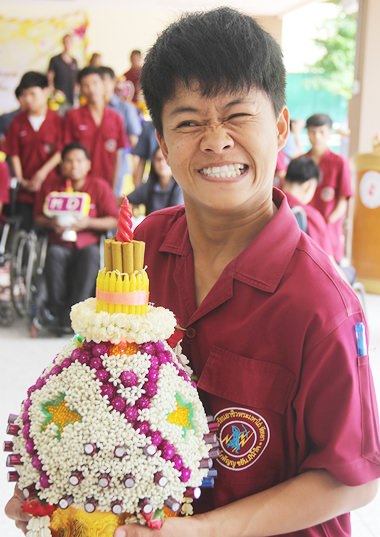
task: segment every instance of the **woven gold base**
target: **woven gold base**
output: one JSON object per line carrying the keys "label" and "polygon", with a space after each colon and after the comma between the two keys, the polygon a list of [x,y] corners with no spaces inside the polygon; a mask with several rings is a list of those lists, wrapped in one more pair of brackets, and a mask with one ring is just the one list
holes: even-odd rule
{"label": "woven gold base", "polygon": [[52,514],[50,527],[53,537],[113,537],[116,528],[124,524],[128,521],[132,521],[130,515],[115,515],[109,512],[100,512],[88,513],[83,510],[70,507],[64,510],[58,509]]}

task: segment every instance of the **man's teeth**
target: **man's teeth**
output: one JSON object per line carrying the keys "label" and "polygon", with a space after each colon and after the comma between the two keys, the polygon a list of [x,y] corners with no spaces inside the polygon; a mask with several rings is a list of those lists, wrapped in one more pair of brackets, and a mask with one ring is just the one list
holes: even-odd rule
{"label": "man's teeth", "polygon": [[200,172],[202,174],[212,178],[225,178],[234,177],[238,176],[242,174],[246,167],[244,164],[229,164],[231,165],[226,165],[218,167],[210,167],[201,169]]}

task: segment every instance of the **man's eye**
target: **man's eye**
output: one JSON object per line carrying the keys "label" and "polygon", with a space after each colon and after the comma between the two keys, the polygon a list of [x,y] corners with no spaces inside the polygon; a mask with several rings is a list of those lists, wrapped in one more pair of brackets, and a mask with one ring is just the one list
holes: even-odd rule
{"label": "man's eye", "polygon": [[181,128],[194,127],[198,125],[199,124],[194,121],[181,121],[177,126],[177,128]]}
{"label": "man's eye", "polygon": [[249,120],[250,118],[251,120],[251,116],[250,114],[242,113],[237,113],[232,115],[227,118],[227,122],[236,123],[244,122]]}

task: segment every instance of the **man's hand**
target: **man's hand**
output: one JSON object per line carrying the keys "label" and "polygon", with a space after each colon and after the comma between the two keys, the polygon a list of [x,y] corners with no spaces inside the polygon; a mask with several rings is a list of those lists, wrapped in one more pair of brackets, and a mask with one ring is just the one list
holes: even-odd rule
{"label": "man's hand", "polygon": [[126,525],[118,528],[114,533],[114,537],[196,537],[200,536],[207,537],[207,532],[201,521],[203,517],[193,516],[195,517],[169,518],[165,519],[162,528],[159,530],[136,524]]}
{"label": "man's hand", "polygon": [[37,192],[40,188],[43,182],[45,181],[46,177],[46,173],[40,170],[39,170],[34,174],[29,182],[29,186],[28,190],[32,191],[33,192]]}
{"label": "man's hand", "polygon": [[9,500],[5,508],[5,512],[7,516],[15,522],[16,527],[23,531],[26,535],[28,521],[32,518],[29,514],[23,512],[22,508],[24,501],[22,493],[16,485],[13,497]]}
{"label": "man's hand", "polygon": [[90,217],[86,216],[85,216],[78,218],[72,226],[69,228],[75,231],[81,231],[89,228],[90,222]]}

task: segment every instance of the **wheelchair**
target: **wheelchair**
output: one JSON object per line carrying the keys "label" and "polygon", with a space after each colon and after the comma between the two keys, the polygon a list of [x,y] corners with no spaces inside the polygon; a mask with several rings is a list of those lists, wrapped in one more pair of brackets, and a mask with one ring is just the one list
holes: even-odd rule
{"label": "wheelchair", "polygon": [[24,230],[18,230],[15,234],[13,238],[10,259],[10,271],[11,293],[12,302],[17,315],[22,318],[26,318],[30,321],[31,335],[34,336],[33,321],[39,306],[42,300],[41,296],[44,283],[44,277],[43,275],[47,252],[47,236],[39,233],[33,229],[28,232]]}
{"label": "wheelchair", "polygon": [[17,219],[13,220],[9,219],[2,225],[0,236],[0,326],[7,327],[12,325],[15,319],[15,311],[12,303],[11,296],[10,266],[11,262],[10,245],[15,225],[17,225]]}
{"label": "wheelchair", "polygon": [[[48,249],[48,242],[47,233],[32,229],[29,233],[21,229],[15,234],[12,245],[10,274],[11,278],[11,292],[14,308],[19,317],[26,318],[28,322],[30,336],[34,338],[45,332],[58,337],[66,334],[59,326],[51,324],[49,317],[50,313],[46,308],[45,304],[47,296],[46,284],[44,272]],[[104,240],[114,235],[114,231],[108,231],[100,235],[99,253],[100,257],[100,266],[104,266]]]}

